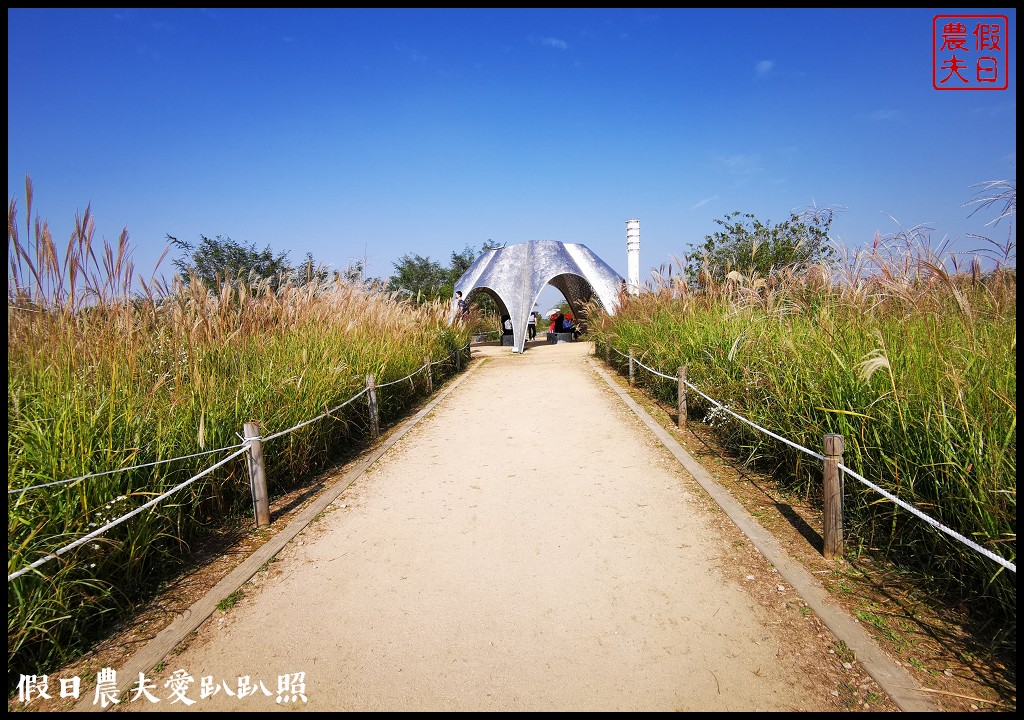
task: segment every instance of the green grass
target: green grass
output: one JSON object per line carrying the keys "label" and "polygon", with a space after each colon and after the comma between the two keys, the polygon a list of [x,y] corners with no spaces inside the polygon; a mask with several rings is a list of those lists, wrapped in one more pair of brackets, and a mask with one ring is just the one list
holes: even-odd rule
{"label": "green grass", "polygon": [[223,612],[235,606],[239,600],[243,597],[243,593],[241,589],[234,592],[227,597],[218,602],[217,609]]}
{"label": "green grass", "polygon": [[847,645],[844,640],[839,640],[831,645],[831,649],[842,663],[852,663],[856,661],[856,655]]}

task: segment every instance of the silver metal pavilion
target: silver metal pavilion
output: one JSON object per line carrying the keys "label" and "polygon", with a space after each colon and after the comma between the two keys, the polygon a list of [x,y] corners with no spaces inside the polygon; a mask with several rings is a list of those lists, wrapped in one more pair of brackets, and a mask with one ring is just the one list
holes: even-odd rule
{"label": "silver metal pavilion", "polygon": [[[525,346],[529,316],[544,287],[549,284],[560,291],[570,306],[575,317],[582,317],[582,304],[595,298],[605,311],[612,314],[617,310],[619,293],[625,287],[625,280],[585,245],[552,241],[532,241],[486,251],[481,254],[455,284],[453,292],[461,291],[467,303],[475,293],[483,292],[494,300],[501,314],[510,316],[513,328],[512,352],[521,353]],[[454,304],[450,320],[454,320]]]}

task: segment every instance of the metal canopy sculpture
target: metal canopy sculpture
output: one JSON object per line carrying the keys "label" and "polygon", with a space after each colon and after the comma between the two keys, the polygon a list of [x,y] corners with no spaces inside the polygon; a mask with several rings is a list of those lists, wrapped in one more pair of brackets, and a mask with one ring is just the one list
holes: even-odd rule
{"label": "metal canopy sculpture", "polygon": [[467,303],[475,293],[482,292],[494,299],[501,314],[510,316],[513,328],[513,352],[521,353],[525,345],[529,316],[544,287],[549,283],[562,293],[576,317],[583,317],[582,304],[596,298],[607,313],[614,314],[617,308],[619,292],[626,281],[585,245],[550,241],[531,241],[483,252],[454,285],[453,291],[461,291]]}

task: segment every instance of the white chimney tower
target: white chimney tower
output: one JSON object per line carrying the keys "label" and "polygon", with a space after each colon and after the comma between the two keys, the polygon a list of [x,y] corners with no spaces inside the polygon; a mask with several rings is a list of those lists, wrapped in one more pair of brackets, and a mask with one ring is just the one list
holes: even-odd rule
{"label": "white chimney tower", "polygon": [[628,292],[634,295],[638,295],[640,290],[640,258],[639,219],[633,218],[626,221],[627,249],[627,269],[628,275],[627,280]]}

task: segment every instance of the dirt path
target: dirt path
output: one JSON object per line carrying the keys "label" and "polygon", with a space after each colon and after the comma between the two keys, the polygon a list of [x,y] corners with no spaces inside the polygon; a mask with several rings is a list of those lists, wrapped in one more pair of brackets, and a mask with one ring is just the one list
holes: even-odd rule
{"label": "dirt path", "polygon": [[[254,581],[234,607],[207,622],[194,641],[151,676],[162,703],[130,702],[119,709],[174,710],[163,683],[178,668],[196,679],[187,696],[197,700],[192,710],[644,711],[835,710],[828,688],[811,676],[792,625],[781,625],[743,588],[743,576],[723,562],[734,539],[711,516],[688,475],[596,375],[585,359],[588,343],[535,347],[518,356],[495,346],[473,350],[487,360],[372,467]],[[267,688],[241,700],[222,691],[199,701],[203,675],[235,691],[242,675]],[[305,703],[277,703],[279,676],[303,672]],[[808,623],[806,646],[825,644]]]}

